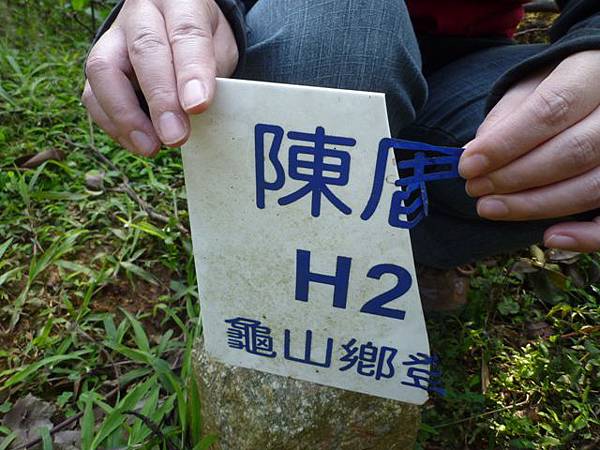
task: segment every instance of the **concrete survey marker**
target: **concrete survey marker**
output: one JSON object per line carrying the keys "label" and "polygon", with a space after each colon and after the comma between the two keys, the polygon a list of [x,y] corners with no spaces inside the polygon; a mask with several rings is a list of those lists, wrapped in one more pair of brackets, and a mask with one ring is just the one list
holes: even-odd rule
{"label": "concrete survey marker", "polygon": [[435,386],[427,336],[418,291],[409,234],[393,216],[397,174],[393,152],[378,152],[380,141],[389,136],[384,94],[235,80],[218,80],[215,101],[208,111],[192,118],[192,135],[182,152],[207,354],[222,362],[354,391],[417,404],[424,403]]}

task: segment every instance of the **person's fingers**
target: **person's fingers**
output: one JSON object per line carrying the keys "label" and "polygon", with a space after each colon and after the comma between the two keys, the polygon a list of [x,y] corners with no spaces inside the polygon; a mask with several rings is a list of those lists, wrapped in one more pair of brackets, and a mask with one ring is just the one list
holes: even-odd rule
{"label": "person's fingers", "polygon": [[567,222],[558,224],[551,227],[544,233],[544,243],[547,247],[582,252],[591,252],[600,250],[600,216],[591,222]]}
{"label": "person's fingers", "polygon": [[239,58],[238,47],[231,26],[219,7],[218,10],[218,19],[217,26],[214,33],[213,41],[215,49],[216,67],[216,73],[217,77],[230,77],[234,72],[237,66]]}
{"label": "person's fingers", "polygon": [[535,90],[538,86],[548,75],[550,71],[543,71],[545,72],[535,74],[507,91],[504,95],[486,116],[484,121],[479,127],[477,131],[477,137],[487,132],[496,125],[510,116]]}
{"label": "person's fingers", "polygon": [[189,122],[187,116],[182,109],[179,102],[172,55],[162,14],[152,2],[146,1],[138,1],[135,15],[127,16],[126,37],[129,57],[141,89],[148,104],[151,118],[157,133],[163,143],[170,146],[177,146],[184,142],[189,133]]}
{"label": "person's fingers", "polygon": [[217,21],[216,11],[205,2],[199,2],[186,0],[178,2],[178,8],[173,8],[166,1],[162,10],[165,21],[168,39],[171,46],[180,103],[187,113],[196,113],[205,110],[213,96],[215,88],[216,64],[213,40],[213,34]]}
{"label": "person's fingers", "polygon": [[137,152],[146,156],[153,155],[159,149],[160,143],[155,133],[151,122],[141,108],[131,82],[125,73],[128,71],[125,41],[122,32],[117,27],[107,32],[91,51],[86,63],[86,73],[91,91],[99,106],[117,129],[114,134],[120,137],[121,143],[130,142]]}
{"label": "person's fingers", "polygon": [[484,196],[478,200],[477,207],[478,214],[484,218],[492,220],[534,220],[566,216],[596,209],[600,206],[600,166],[582,175],[551,185],[513,194]]}
{"label": "person's fingers", "polygon": [[475,178],[467,181],[466,189],[469,194],[476,197],[491,194],[503,194],[516,192],[552,184],[584,173],[600,165],[600,108],[599,108],[582,121],[518,159],[482,177]]}
{"label": "person's fingers", "polygon": [[92,120],[112,138],[116,140],[119,134],[118,128],[106,114],[99,103],[91,89],[89,82],[86,79],[84,90],[81,99],[82,102],[88,111]]}
{"label": "person's fingers", "polygon": [[567,59],[556,68],[514,112],[478,136],[471,142],[461,158],[459,169],[462,176],[468,179],[484,175],[514,160],[583,119],[600,105],[600,86],[595,75],[600,72],[600,59],[597,51],[579,53]]}
{"label": "person's fingers", "polygon": [[94,122],[98,125],[112,138],[119,143],[125,148],[133,153],[139,154],[143,156],[153,156],[158,150],[158,143],[154,151],[148,152],[140,148],[139,141],[136,141],[138,145],[134,144],[130,136],[123,136],[119,134],[119,129],[112,121],[104,111],[95,97],[89,86],[89,84],[86,80],[86,85],[82,97],[82,101],[86,107],[90,116]]}

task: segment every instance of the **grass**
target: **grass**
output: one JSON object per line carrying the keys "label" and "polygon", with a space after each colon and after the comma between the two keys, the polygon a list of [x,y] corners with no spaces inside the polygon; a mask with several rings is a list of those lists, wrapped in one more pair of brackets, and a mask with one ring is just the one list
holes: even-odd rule
{"label": "grass", "polygon": [[[199,314],[190,239],[175,226],[179,221],[187,222],[181,165],[177,151],[163,152],[157,161],[144,160],[117,149],[101,134],[96,137],[95,145],[126,173],[138,194],[172,219],[170,223],[156,225],[121,189],[121,173],[101,164],[86,147],[90,142],[89,124],[79,101],[87,37],[76,25],[63,33],[58,26],[60,15],[54,24],[40,20],[31,24],[38,35],[29,36],[17,26],[17,43],[4,36],[0,42],[0,71],[2,75],[0,113],[0,314],[2,326],[0,361],[0,401],[2,412],[8,412],[25,393],[32,393],[56,405],[54,424],[76,416],[83,448],[205,448],[213,437],[200,440],[198,395],[191,378],[190,353],[194,336],[199,332],[197,318]],[[50,161],[34,170],[18,170],[15,158],[53,148],[61,150],[67,155],[65,161]],[[103,191],[91,191],[86,186],[86,177],[102,173]],[[0,431],[6,436],[1,449],[15,436],[4,426]],[[71,145],[72,141],[86,145],[79,147]]]}
{"label": "grass", "polygon": [[[421,436],[425,448],[533,448],[569,448],[576,449],[595,448],[600,442],[600,360],[599,331],[600,307],[598,287],[586,280],[578,288],[569,277],[562,276],[563,271],[577,270],[578,275],[597,277],[598,261],[596,256],[581,257],[575,267],[538,261],[542,253],[536,247],[527,259],[506,258],[489,266],[479,265],[473,279],[473,288],[467,310],[459,317],[427,321],[433,349],[441,354],[444,379],[448,393],[446,398],[436,399],[425,408]],[[524,262],[533,270],[540,266],[539,271],[526,275],[519,269]],[[544,290],[534,279],[540,279],[548,290]]]}
{"label": "grass", "polygon": [[[197,320],[199,311],[190,238],[178,225],[188,225],[181,161],[177,150],[163,150],[155,160],[142,159],[119,149],[102,134],[91,130],[79,101],[83,62],[90,34],[74,20],[86,23],[88,17],[56,2],[20,2],[10,7],[0,3],[0,14],[8,19],[0,37],[0,376],[0,416],[6,417],[29,392],[53,406],[52,421],[80,431],[81,448],[207,449],[216,436],[200,436],[200,405],[191,374],[190,345],[200,331]],[[596,448],[600,443],[600,353],[599,258],[595,255],[579,257],[575,263],[557,262],[537,247],[481,264],[473,269],[473,287],[468,309],[460,315],[427,321],[433,351],[441,357],[446,398],[435,397],[424,408],[418,446],[426,449],[483,448]],[[18,167],[18,157],[50,149],[62,150],[67,157],[26,171]],[[168,221],[155,220],[123,191],[123,175],[138,195]],[[16,437],[14,429],[0,425],[0,449],[6,449]],[[115,166],[104,163],[88,146],[93,143]],[[52,448],[49,430],[42,434],[42,448]]]}

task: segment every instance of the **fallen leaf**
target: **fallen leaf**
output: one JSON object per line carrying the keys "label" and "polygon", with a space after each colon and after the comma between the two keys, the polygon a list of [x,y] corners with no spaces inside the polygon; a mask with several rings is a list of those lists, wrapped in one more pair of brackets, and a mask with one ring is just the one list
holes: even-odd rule
{"label": "fallen leaf", "polygon": [[490,378],[489,369],[486,361],[485,358],[482,358],[481,371],[481,384],[482,394],[485,394],[490,384]]}
{"label": "fallen leaf", "polygon": [[586,287],[590,284],[586,279],[585,275],[582,272],[576,265],[568,265],[565,270],[566,274],[572,282],[577,288],[582,289]]}
{"label": "fallen leaf", "polygon": [[546,338],[552,335],[552,327],[547,323],[542,321],[538,322],[531,323],[527,325],[527,334],[529,339],[542,338]]}
{"label": "fallen leaf", "polygon": [[555,287],[562,291],[566,291],[568,288],[568,278],[562,273],[558,267],[552,268],[550,264],[546,266],[552,270],[547,270],[546,273],[548,278],[553,285]]}
{"label": "fallen leaf", "polygon": [[28,169],[32,169],[37,167],[47,161],[53,160],[57,161],[61,161],[65,159],[65,156],[63,151],[56,149],[51,149],[35,154],[31,154],[27,155],[17,158],[14,162],[18,167]]}
{"label": "fallen leaf", "polygon": [[80,448],[81,432],[78,430],[72,430],[70,431],[62,431],[55,434],[54,439],[54,450],[79,450]]}
{"label": "fallen leaf", "polygon": [[105,173],[103,172],[93,170],[86,173],[85,178],[85,185],[90,191],[101,192],[105,190],[104,185],[104,181]]}
{"label": "fallen leaf", "polygon": [[456,270],[463,275],[467,276],[471,276],[475,274],[477,269],[474,265],[470,264],[464,264],[464,265],[456,267]]}
{"label": "fallen leaf", "polygon": [[536,266],[532,260],[525,258],[521,258],[516,262],[514,263],[510,270],[512,273],[521,274],[525,274],[538,272],[540,269]]}
{"label": "fallen leaf", "polygon": [[527,279],[530,284],[532,289],[538,298],[543,302],[549,304],[554,305],[564,300],[564,295],[561,290],[556,286],[555,281],[548,275],[553,273],[545,270],[529,274]]}
{"label": "fallen leaf", "polygon": [[555,249],[549,249],[545,251],[545,256],[548,261],[558,263],[570,265],[578,261],[580,257],[580,253],[565,250]]}
{"label": "fallen leaf", "polygon": [[45,426],[49,431],[54,426],[50,419],[56,410],[53,405],[38,398],[28,393],[27,396],[16,401],[13,407],[4,417],[2,421],[2,425],[8,428],[13,432],[17,433],[18,437],[13,443],[14,447],[23,444],[40,436],[39,429]]}

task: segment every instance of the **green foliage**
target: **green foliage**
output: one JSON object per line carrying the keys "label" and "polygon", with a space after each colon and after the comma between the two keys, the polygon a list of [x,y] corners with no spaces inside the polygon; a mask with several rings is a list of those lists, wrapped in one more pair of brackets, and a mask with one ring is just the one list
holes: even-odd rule
{"label": "green foliage", "polygon": [[[593,284],[581,287],[568,283],[562,285],[563,302],[557,304],[547,303],[535,289],[536,283],[531,283],[532,275],[551,276],[557,268],[553,265],[536,273],[524,274],[515,272],[515,260],[505,259],[489,267],[481,264],[473,279],[469,305],[460,315],[427,321],[433,350],[441,356],[444,385],[448,392],[445,398],[436,398],[425,407],[420,438],[421,448],[543,448],[580,449],[600,440],[600,350],[598,346],[600,331],[600,302],[597,287]],[[585,276],[597,263],[596,256],[581,257],[578,268]]]}
{"label": "green foliage", "polygon": [[[199,310],[190,238],[175,226],[187,222],[181,163],[177,150],[163,152],[157,161],[148,161],[119,150],[102,134],[95,136],[95,145],[126,173],[137,193],[162,214],[173,217],[171,224],[154,223],[142,209],[120,190],[120,174],[101,164],[84,146],[91,141],[88,120],[78,98],[83,85],[82,67],[89,33],[76,23],[65,23],[74,10],[89,8],[90,1],[66,3],[40,2],[34,5],[24,1],[8,12],[3,2],[0,11],[13,28],[16,40],[0,39],[0,271],[0,321],[15,330],[0,346],[0,394],[4,401],[0,415],[9,411],[13,401],[28,392],[54,401],[62,420],[77,415],[82,448],[193,448],[215,439],[200,436],[200,404],[192,375],[191,354],[198,327]],[[33,170],[21,170],[17,158],[52,148],[61,149],[67,156],[64,161],[49,161]],[[86,173],[102,170],[105,191],[88,191],[85,182]],[[1,429],[0,448],[7,448],[16,437],[9,429]],[[51,448],[48,430],[42,434],[42,448]],[[19,6],[32,6],[26,18]],[[38,30],[39,35],[32,36],[25,26]],[[70,141],[85,145],[75,148]]]}

